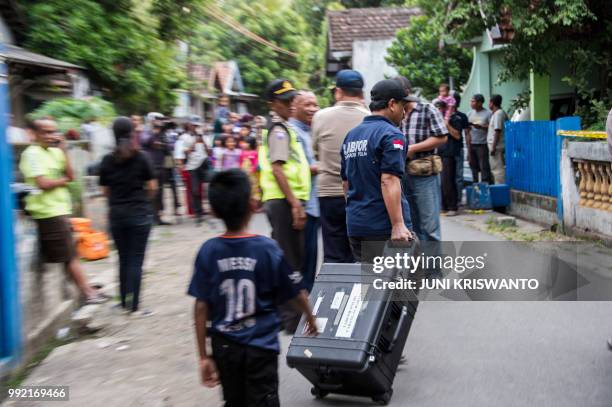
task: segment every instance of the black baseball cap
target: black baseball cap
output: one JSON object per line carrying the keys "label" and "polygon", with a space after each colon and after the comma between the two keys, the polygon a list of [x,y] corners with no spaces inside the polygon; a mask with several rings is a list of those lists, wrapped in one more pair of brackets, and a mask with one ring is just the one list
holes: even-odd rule
{"label": "black baseball cap", "polygon": [[362,76],[358,71],[345,69],[338,72],[336,76],[336,84],[331,88],[350,89],[363,89],[364,85],[364,80]]}
{"label": "black baseball cap", "polygon": [[386,102],[392,99],[398,100],[402,100],[408,102],[414,102],[419,100],[414,97],[409,96],[406,92],[404,88],[397,80],[391,79],[387,79],[377,82],[371,90],[371,98],[372,102],[377,102],[382,101]]}
{"label": "black baseball cap", "polygon": [[297,91],[289,80],[285,79],[276,79],[269,83],[266,89],[265,94],[267,101],[280,100],[289,100],[293,98],[297,95]]}

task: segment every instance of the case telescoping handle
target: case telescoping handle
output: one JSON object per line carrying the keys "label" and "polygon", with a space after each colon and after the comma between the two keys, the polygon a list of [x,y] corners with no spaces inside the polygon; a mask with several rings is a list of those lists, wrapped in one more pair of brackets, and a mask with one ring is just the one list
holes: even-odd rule
{"label": "case telescoping handle", "polygon": [[398,339],[401,330],[404,324],[405,320],[408,315],[407,307],[403,305],[401,313],[395,332],[387,350],[387,352],[391,352],[393,349]]}

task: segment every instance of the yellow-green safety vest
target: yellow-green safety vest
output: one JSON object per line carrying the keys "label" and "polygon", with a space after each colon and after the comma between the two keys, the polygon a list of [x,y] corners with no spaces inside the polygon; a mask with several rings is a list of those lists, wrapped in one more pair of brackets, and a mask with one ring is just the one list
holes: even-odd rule
{"label": "yellow-green safety vest", "polygon": [[[289,160],[283,164],[283,171],[287,179],[288,184],[296,198],[305,202],[309,199],[311,188],[311,176],[310,167],[304,151],[299,141],[294,129],[283,124],[276,124],[272,127],[278,126],[283,127],[289,133],[289,145],[290,149]],[[263,202],[273,199],[284,199],[285,195],[280,188],[273,174],[269,157],[268,140],[269,130],[264,130],[262,134],[262,143],[258,150],[258,160],[260,168],[260,186],[262,190],[262,200]]]}

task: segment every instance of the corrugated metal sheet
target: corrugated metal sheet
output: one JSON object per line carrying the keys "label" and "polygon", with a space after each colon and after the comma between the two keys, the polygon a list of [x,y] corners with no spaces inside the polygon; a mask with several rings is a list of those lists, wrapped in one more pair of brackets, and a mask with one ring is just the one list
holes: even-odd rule
{"label": "corrugated metal sheet", "polygon": [[83,67],[60,60],[56,59],[32,52],[17,46],[6,44],[0,55],[4,56],[8,61],[30,65],[43,66],[52,68],[67,69],[78,69],[83,70]]}
{"label": "corrugated metal sheet", "polygon": [[506,181],[512,189],[554,197],[558,196],[560,185],[559,179],[560,175],[560,141],[556,133],[556,123],[551,121],[528,121],[526,122],[506,122],[505,132],[506,154]]}

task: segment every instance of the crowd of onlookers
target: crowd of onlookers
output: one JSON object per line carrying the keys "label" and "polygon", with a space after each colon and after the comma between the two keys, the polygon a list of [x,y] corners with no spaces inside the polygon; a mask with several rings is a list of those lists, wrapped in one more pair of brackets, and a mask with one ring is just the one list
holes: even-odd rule
{"label": "crowd of onlookers", "polygon": [[483,95],[477,94],[473,95],[470,101],[470,109],[466,115],[458,109],[462,99],[456,91],[452,95],[448,84],[441,84],[439,88],[439,96],[432,101],[433,105],[439,110],[445,121],[449,136],[446,144],[439,147],[438,152],[442,161],[441,183],[442,187],[442,213],[449,217],[457,214],[458,207],[462,202],[462,194],[464,182],[464,162],[466,158],[472,173],[472,182],[481,182],[501,184],[505,184],[505,156],[504,131],[505,121],[509,119],[501,106],[503,98],[499,95],[492,95],[489,102],[489,110],[484,107],[485,99]]}
{"label": "crowd of onlookers", "polygon": [[[249,113],[241,114],[230,111],[227,107],[227,97],[222,97],[218,106],[212,123],[204,123],[198,115],[180,119],[167,118],[158,113],[147,114],[145,124],[140,116],[132,116],[134,144],[148,155],[151,160],[160,187],[155,200],[155,220],[157,224],[168,224],[162,217],[165,201],[163,197],[165,186],[169,186],[172,193],[174,214],[178,216],[185,214],[194,215],[198,226],[202,221],[202,217],[205,212],[202,203],[204,195],[203,186],[215,171],[239,168],[245,170],[255,183],[258,164],[257,150],[258,141],[267,122],[262,116],[255,117]],[[179,178],[185,188],[186,196],[184,200],[180,199],[177,187]],[[180,208],[183,200],[186,204],[186,209],[183,213]]]}

